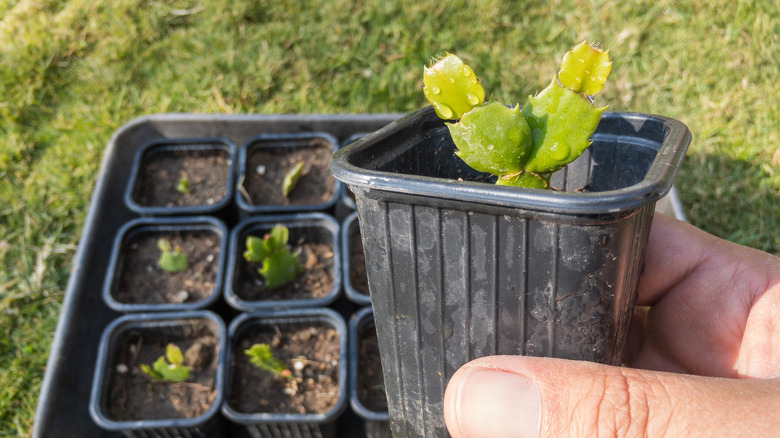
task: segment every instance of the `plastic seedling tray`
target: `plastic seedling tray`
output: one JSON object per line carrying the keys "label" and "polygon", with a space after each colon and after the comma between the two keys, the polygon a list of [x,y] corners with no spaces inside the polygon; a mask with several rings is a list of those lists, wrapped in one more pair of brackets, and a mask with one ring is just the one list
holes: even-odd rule
{"label": "plastic seedling tray", "polygon": [[[146,116],[131,121],[116,131],[107,146],[71,273],[40,394],[32,437],[120,437],[122,433],[105,431],[95,424],[89,414],[89,400],[101,333],[120,313],[109,308],[100,296],[112,250],[111,244],[122,226],[141,215],[126,206],[123,201],[131,175],[131,164],[141,147],[154,141],[202,138],[225,138],[239,146],[262,134],[325,132],[342,142],[357,133],[374,131],[399,118],[398,114],[352,115],[217,115],[163,114]],[[238,313],[221,299],[212,308],[228,325]],[[355,308],[345,300],[338,300],[330,306],[345,315],[351,314]],[[229,229],[236,227],[237,214],[222,217]],[[232,200],[227,210],[238,209]],[[355,417],[348,411],[344,417]],[[341,428],[350,427],[342,421]],[[343,436],[356,436],[352,432]]]}

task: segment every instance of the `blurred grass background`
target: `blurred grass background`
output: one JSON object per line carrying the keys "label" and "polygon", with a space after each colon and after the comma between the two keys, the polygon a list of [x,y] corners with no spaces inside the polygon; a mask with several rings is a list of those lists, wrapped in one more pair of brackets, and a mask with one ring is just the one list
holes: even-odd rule
{"label": "blurred grass background", "polygon": [[653,113],[679,119],[689,126],[695,137],[676,183],[690,222],[723,238],[777,254],[780,244],[777,231],[780,214],[780,106],[778,96],[780,73],[780,7],[777,2],[721,0],[598,1],[576,0],[543,1],[315,0],[66,1],[0,0],[0,301],[0,436],[25,436],[30,433],[41,382],[70,269],[105,145],[114,131],[137,116],[165,112],[216,113],[357,113],[408,112],[426,104],[421,91],[422,65],[447,51],[458,54],[477,71],[488,94],[505,103],[520,103],[548,83],[563,54],[578,41],[600,39],[614,59],[613,73],[599,101],[614,110]]}

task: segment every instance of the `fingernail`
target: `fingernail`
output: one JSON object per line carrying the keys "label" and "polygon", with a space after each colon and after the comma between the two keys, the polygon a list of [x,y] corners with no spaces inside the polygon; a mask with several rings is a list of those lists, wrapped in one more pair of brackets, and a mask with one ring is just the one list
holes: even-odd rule
{"label": "fingernail", "polygon": [[457,415],[457,426],[463,438],[497,437],[512,438],[538,438],[540,434],[541,413],[540,396],[536,385],[526,377],[513,373],[484,369],[476,369],[463,377],[453,401],[457,405],[453,407]]}

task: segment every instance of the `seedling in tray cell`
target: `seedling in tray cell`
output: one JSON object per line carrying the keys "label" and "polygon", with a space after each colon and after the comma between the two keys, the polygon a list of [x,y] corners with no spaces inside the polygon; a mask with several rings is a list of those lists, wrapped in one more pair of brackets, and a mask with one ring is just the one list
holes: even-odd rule
{"label": "seedling in tray cell", "polygon": [[141,364],[142,371],[153,378],[159,380],[173,382],[183,382],[190,378],[191,368],[183,364],[183,355],[179,347],[174,344],[167,344],[165,357],[161,356],[155,361],[151,367],[146,364]]}
{"label": "seedling in tray cell", "polygon": [[294,379],[292,373],[287,365],[273,355],[270,345],[263,343],[258,344],[254,344],[248,349],[243,352],[249,357],[252,364],[259,368],[273,373],[278,376],[288,379]]}
{"label": "seedling in tray cell", "polygon": [[284,177],[282,184],[282,194],[286,199],[295,187],[303,173],[304,162],[302,161],[294,165],[288,172]]}
{"label": "seedling in tray cell", "polygon": [[176,191],[183,194],[188,194],[192,192],[191,186],[189,181],[185,175],[182,175],[178,182],[176,187]]}
{"label": "seedling in tray cell", "polygon": [[248,236],[246,240],[246,250],[244,254],[245,261],[263,264],[258,271],[264,279],[266,288],[273,290],[295,280],[304,269],[298,259],[299,254],[290,252],[287,246],[289,235],[289,229],[282,225],[276,225],[269,234],[265,235],[262,239],[255,236]]}
{"label": "seedling in tray cell", "polygon": [[180,247],[172,248],[169,240],[163,239],[159,239],[157,245],[161,252],[160,258],[158,260],[158,266],[166,272],[173,273],[184,271],[188,269],[189,265],[187,254],[183,253]]}
{"label": "seedling in tray cell", "polygon": [[603,51],[599,43],[588,44],[584,42],[575,47],[564,56],[560,69],[547,87],[535,96],[530,97],[522,109],[517,105],[509,107],[495,101],[483,102],[485,93],[474,72],[455,55],[449,54],[424,71],[424,93],[442,119],[455,121],[446,125],[457,148],[456,155],[475,170],[492,174],[498,177],[496,184],[532,188],[549,188],[551,174],[577,159],[590,145],[592,136],[606,107],[594,107],[593,98],[602,88],[612,68],[608,51]]}

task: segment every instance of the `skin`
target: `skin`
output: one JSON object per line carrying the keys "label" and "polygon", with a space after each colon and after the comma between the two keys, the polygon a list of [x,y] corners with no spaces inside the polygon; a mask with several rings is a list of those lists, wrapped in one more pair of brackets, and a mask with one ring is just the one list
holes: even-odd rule
{"label": "skin", "polygon": [[445,418],[452,437],[700,437],[775,437],[780,433],[780,332],[780,258],[724,241],[668,216],[656,214],[647,248],[645,269],[639,285],[639,303],[631,326],[624,367],[547,358],[500,356],[482,358],[465,365],[452,377],[445,395]]}

